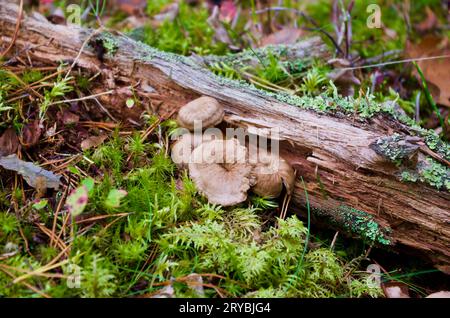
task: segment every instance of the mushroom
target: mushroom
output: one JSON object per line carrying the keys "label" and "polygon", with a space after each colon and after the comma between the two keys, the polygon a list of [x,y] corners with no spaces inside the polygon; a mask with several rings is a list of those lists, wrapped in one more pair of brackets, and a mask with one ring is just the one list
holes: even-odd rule
{"label": "mushroom", "polygon": [[179,169],[187,169],[191,154],[194,149],[202,143],[216,139],[222,139],[222,136],[215,131],[211,128],[202,133],[191,133],[189,132],[181,135],[177,141],[173,145],[171,149],[171,155],[172,161],[176,164]]}
{"label": "mushroom", "polygon": [[280,196],[283,186],[285,187],[288,195],[292,194],[294,188],[295,178],[295,173],[293,169],[287,161],[278,155],[270,153],[263,149],[250,146],[250,151],[257,151],[258,157],[251,174],[254,181],[254,185],[252,189],[253,192],[261,196],[274,198]]}
{"label": "mushroom", "polygon": [[246,200],[247,196],[247,192],[250,187],[250,174],[253,167],[248,163],[247,154],[247,148],[241,145],[237,139],[230,139],[228,140],[215,140],[203,143],[192,152],[189,168],[190,176],[196,185],[198,190],[205,195],[210,203],[217,204],[224,206],[230,206],[238,204]]}
{"label": "mushroom", "polygon": [[214,126],[218,124],[223,120],[224,114],[224,110],[222,105],[215,99],[207,96],[203,96],[188,103],[182,107],[179,111],[177,120],[179,125],[192,131],[194,130],[194,126],[195,122],[201,123],[203,129]]}

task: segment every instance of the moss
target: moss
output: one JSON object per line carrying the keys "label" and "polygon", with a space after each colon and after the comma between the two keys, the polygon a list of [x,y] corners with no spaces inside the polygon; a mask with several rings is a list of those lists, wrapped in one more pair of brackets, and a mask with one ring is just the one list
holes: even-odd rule
{"label": "moss", "polygon": [[[177,15],[172,21],[168,20],[164,21],[157,27],[149,25],[143,27],[138,34],[132,32],[140,38],[146,44],[156,47],[161,50],[186,55],[196,53],[201,55],[214,54],[224,54],[228,52],[228,45],[214,39],[215,31],[208,22],[209,14],[207,8],[195,8],[191,6],[184,1],[179,1],[178,6],[179,10]],[[153,15],[160,11],[168,1],[162,0],[155,1],[148,1],[147,11],[149,15]]]}

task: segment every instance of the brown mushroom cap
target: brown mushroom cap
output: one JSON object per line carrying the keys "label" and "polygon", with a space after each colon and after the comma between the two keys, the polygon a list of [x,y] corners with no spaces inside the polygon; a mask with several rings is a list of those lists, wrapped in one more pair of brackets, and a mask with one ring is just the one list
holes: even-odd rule
{"label": "brown mushroom cap", "polygon": [[276,155],[260,148],[257,148],[258,153],[257,162],[254,166],[251,174],[254,181],[254,185],[251,190],[256,194],[266,197],[278,197],[280,194],[284,185],[288,194],[292,193],[294,189],[295,177],[295,172],[288,162],[278,155]]}
{"label": "brown mushroom cap", "polygon": [[189,168],[190,176],[196,185],[198,190],[205,195],[210,203],[217,204],[224,206],[231,206],[245,201],[247,197],[247,192],[250,187],[250,175],[252,167],[248,162],[247,155],[247,149],[239,143],[237,139],[231,139],[227,140],[215,140],[203,143],[192,152]]}
{"label": "brown mushroom cap", "polygon": [[192,131],[194,130],[194,122],[197,121],[201,122],[203,129],[214,126],[218,124],[223,120],[224,114],[224,110],[222,105],[215,99],[207,96],[203,96],[190,102],[182,107],[179,112],[177,120],[179,125]]}
{"label": "brown mushroom cap", "polygon": [[179,169],[187,169],[190,159],[191,154],[194,149],[202,143],[205,142],[217,139],[221,139],[221,135],[220,135],[213,131],[208,130],[202,133],[186,133],[180,136],[178,140],[174,143],[171,149],[171,155],[172,161],[176,164]]}

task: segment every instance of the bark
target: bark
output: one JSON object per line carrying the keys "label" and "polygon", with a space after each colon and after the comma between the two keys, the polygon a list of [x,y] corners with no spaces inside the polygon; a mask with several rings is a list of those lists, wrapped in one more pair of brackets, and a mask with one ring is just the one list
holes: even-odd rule
{"label": "bark", "polygon": [[[439,268],[448,272],[450,261],[450,192],[444,188],[440,190],[425,182],[402,182],[399,177],[402,169],[411,168],[414,172],[427,165],[426,157],[432,156],[447,169],[443,178],[448,178],[448,158],[430,151],[420,137],[413,137],[412,129],[389,116],[380,114],[365,120],[338,112],[330,113],[315,111],[293,105],[289,97],[271,95],[243,84],[216,77],[192,59],[161,52],[120,35],[83,29],[75,26],[52,25],[39,15],[24,16],[12,53],[36,61],[52,62],[65,61],[71,64],[76,59],[77,66],[93,72],[101,72],[108,90],[131,84],[143,100],[148,100],[154,111],[165,116],[191,100],[202,95],[214,96],[225,106],[227,124],[249,129],[278,127],[280,131],[281,153],[296,169],[298,177],[290,211],[297,211],[305,217],[306,188],[314,222],[326,224],[349,234],[361,236],[381,245],[389,245],[398,250],[414,251],[415,255],[429,259]],[[17,6],[0,0],[1,48],[6,48],[13,38],[17,15]],[[110,110],[119,118],[136,120],[143,108],[128,109],[125,105],[110,105]],[[307,48],[306,56],[322,56],[323,49],[316,39],[310,39],[303,47]],[[392,155],[388,149],[401,149],[399,153]],[[393,162],[400,159],[403,164],[397,165]],[[305,102],[320,99],[301,99]],[[109,52],[104,52],[105,47],[110,48]]]}

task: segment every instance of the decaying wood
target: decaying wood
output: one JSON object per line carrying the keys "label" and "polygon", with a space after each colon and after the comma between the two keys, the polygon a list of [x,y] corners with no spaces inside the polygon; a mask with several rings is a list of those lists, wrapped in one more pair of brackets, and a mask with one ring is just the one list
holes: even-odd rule
{"label": "decaying wood", "polygon": [[[279,127],[282,154],[295,168],[299,177],[291,210],[304,216],[305,190],[300,178],[304,181],[315,222],[324,223],[332,222],[332,226],[352,232],[352,227],[363,219],[372,221],[363,231],[372,231],[375,223],[379,229],[391,229],[383,232],[384,243],[393,245],[397,249],[415,250],[417,255],[425,256],[440,268],[448,271],[450,260],[450,193],[446,190],[438,190],[424,183],[400,182],[398,175],[398,167],[386,159],[374,146],[377,140],[382,140],[397,132],[401,135],[407,156],[414,156],[416,163],[424,160],[423,143],[417,138],[410,138],[408,127],[387,117],[380,115],[365,121],[354,120],[345,116],[327,115],[293,106],[254,89],[221,79],[208,72],[191,59],[163,53],[120,35],[108,35],[106,39],[115,48],[111,54],[99,55],[93,47],[103,33],[72,26],[52,25],[41,16],[31,15],[23,18],[14,49],[10,52],[34,61],[48,62],[63,61],[71,64],[81,51],[76,61],[77,66],[93,72],[100,72],[105,80],[105,90],[131,85],[144,100],[150,100],[158,113],[166,115],[198,96],[205,95],[217,98],[225,106],[227,123],[249,129]],[[0,0],[1,46],[5,48],[12,39],[17,18],[17,7],[4,0]],[[142,108],[129,109],[124,105],[112,105],[110,109],[119,119],[138,118]],[[315,38],[304,46],[311,49],[311,54],[318,54],[322,49]],[[448,159],[435,156],[443,162]]]}

